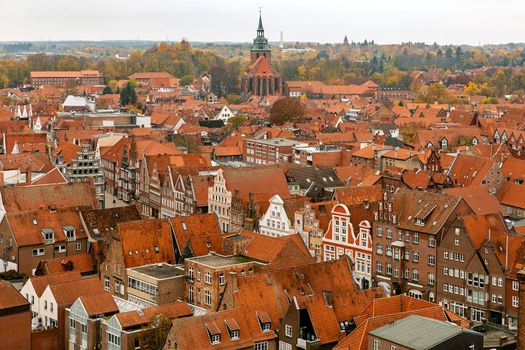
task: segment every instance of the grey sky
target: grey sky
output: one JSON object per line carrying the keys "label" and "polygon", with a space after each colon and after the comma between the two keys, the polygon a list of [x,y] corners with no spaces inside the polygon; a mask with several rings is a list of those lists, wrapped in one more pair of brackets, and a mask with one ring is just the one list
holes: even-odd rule
{"label": "grey sky", "polygon": [[524,42],[525,12],[525,0],[323,0],[137,0],[0,0],[0,41],[31,40],[103,40],[118,39],[179,40],[184,37],[194,41],[251,41],[255,34],[259,6],[261,6],[267,37],[272,41],[278,41],[282,29],[285,41],[341,42],[345,34],[352,40],[374,39],[377,43],[399,43],[403,41],[418,41],[461,44]]}

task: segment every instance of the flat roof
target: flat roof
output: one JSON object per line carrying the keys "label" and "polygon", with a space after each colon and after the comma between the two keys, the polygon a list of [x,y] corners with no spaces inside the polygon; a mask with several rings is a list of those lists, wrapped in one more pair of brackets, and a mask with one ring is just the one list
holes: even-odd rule
{"label": "flat roof", "polygon": [[246,141],[250,141],[265,144],[271,145],[286,146],[303,145],[307,145],[306,143],[294,140],[282,138],[274,138],[270,139],[246,139]]}
{"label": "flat roof", "polygon": [[242,256],[225,256],[213,254],[211,255],[196,257],[187,259],[202,264],[214,267],[221,267],[233,265],[237,265],[247,263],[255,260]]}
{"label": "flat roof", "polygon": [[369,332],[370,335],[392,342],[411,349],[420,350],[427,349],[455,336],[463,332],[468,332],[482,336],[480,333],[457,326],[457,325],[437,320],[416,315],[412,315],[378,328]]}
{"label": "flat roof", "polygon": [[130,269],[130,270],[150,276],[157,279],[162,279],[171,278],[183,275],[185,273],[183,268],[179,266],[162,263],[163,264],[154,264],[137,267]]}

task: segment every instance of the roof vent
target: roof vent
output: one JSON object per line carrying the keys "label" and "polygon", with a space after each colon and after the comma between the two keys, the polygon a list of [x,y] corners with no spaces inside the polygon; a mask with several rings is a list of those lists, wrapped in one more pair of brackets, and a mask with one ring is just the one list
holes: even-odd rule
{"label": "roof vent", "polygon": [[32,221],[33,225],[37,225],[37,223],[38,223],[36,219],[33,219]]}

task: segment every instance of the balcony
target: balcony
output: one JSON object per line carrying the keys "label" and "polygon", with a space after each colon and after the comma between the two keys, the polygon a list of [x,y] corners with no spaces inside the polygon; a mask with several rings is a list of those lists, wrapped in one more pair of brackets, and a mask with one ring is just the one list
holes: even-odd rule
{"label": "balcony", "polygon": [[297,341],[297,345],[296,343],[297,348],[303,349],[307,349],[320,340],[316,338],[313,340],[309,340],[298,338]]}

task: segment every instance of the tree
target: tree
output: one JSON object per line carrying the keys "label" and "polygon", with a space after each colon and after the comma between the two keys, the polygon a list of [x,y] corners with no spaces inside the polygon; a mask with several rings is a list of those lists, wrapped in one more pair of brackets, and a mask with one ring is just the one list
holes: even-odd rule
{"label": "tree", "polygon": [[481,89],[477,84],[473,82],[469,82],[467,86],[464,88],[464,92],[469,95],[471,96],[474,95],[479,95],[481,91]]}
{"label": "tree", "polygon": [[102,93],[103,95],[108,94],[112,94],[113,92],[110,86],[106,85],[103,90]]}
{"label": "tree", "polygon": [[248,120],[247,117],[241,114],[238,114],[228,119],[228,124],[231,128],[233,130],[238,130],[240,126],[241,126]]}
{"label": "tree", "polygon": [[273,105],[270,110],[270,118],[272,122],[278,125],[281,125],[289,121],[297,121],[303,117],[305,113],[304,107],[299,99],[288,97],[284,97],[277,100]]}
{"label": "tree", "polygon": [[162,314],[156,314],[151,323],[151,328],[149,332],[145,335],[144,340],[145,344],[144,348],[154,350],[160,350],[164,347],[169,331],[171,327],[171,323],[170,319],[166,316]]}
{"label": "tree", "polygon": [[415,141],[417,134],[419,130],[424,129],[424,125],[420,123],[408,123],[410,124],[406,124],[401,130],[400,133],[401,139],[405,142],[410,143]]}
{"label": "tree", "polygon": [[136,92],[131,82],[128,81],[125,86],[120,93],[120,102],[122,106],[135,105],[137,102],[137,97]]}
{"label": "tree", "polygon": [[190,75],[186,75],[181,78],[180,83],[181,86],[187,86],[193,83],[193,77]]}

